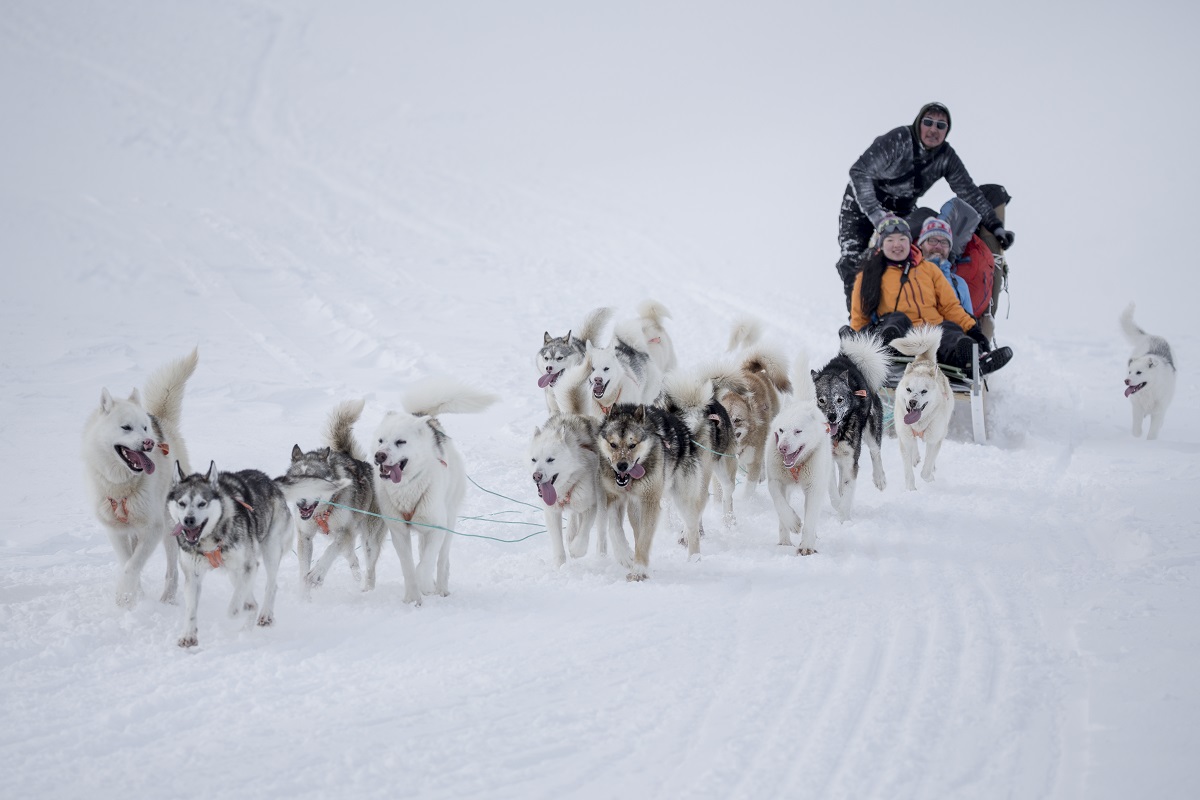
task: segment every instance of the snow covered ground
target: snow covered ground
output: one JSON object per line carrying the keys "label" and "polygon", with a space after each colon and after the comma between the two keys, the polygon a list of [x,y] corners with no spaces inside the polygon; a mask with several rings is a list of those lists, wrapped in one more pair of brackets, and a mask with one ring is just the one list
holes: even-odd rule
{"label": "snow covered ground", "polygon": [[[0,20],[0,254],[7,290],[0,343],[0,520],[0,752],[11,797],[945,797],[1168,798],[1198,797],[1200,597],[1200,426],[1195,415],[1200,341],[1186,309],[1200,288],[1193,262],[1197,53],[1190,40],[1200,12],[1176,3],[1015,4],[898,19],[898,5],[872,2],[813,12],[793,3],[311,2],[89,3],[10,0]],[[948,442],[934,483],[905,494],[895,439],[885,442],[886,491],[860,485],[855,519],[840,526],[830,515],[815,558],[778,547],[766,488],[737,499],[735,530],[708,509],[702,562],[694,563],[660,530],[646,583],[628,585],[618,564],[594,554],[554,570],[545,535],[513,545],[466,537],[453,544],[451,596],[405,606],[398,560],[388,548],[375,592],[359,593],[342,562],[307,603],[301,598],[294,554],[285,556],[275,627],[249,630],[223,616],[228,583],[213,575],[202,598],[199,649],[180,651],[181,608],[158,604],[164,558],[151,559],[136,609],[117,609],[112,548],[89,511],[77,455],[82,424],[105,386],[124,395],[157,366],[200,345],[200,365],[184,400],[184,431],[194,462],[283,473],[293,444],[316,447],[328,411],[343,398],[367,397],[360,439],[419,377],[450,373],[504,397],[484,415],[444,418],[480,488],[469,491],[466,513],[539,527],[464,520],[462,531],[514,539],[541,528],[523,450],[545,411],[531,362],[544,330],[561,334],[599,304],[630,313],[647,296],[665,303],[680,359],[690,365],[718,356],[735,317],[752,312],[788,355],[804,345],[818,362],[833,354],[843,306],[834,268],[837,207],[849,165],[870,140],[936,97],[955,113],[951,140],[979,182],[1003,182],[1013,194],[1012,313],[998,328],[1017,358],[992,381],[990,446]],[[1115,318],[1130,299],[1144,328],[1170,339],[1181,369],[1176,401],[1158,442],[1133,440],[1121,384],[1127,351]],[[988,29],[1003,46],[962,52]]]}

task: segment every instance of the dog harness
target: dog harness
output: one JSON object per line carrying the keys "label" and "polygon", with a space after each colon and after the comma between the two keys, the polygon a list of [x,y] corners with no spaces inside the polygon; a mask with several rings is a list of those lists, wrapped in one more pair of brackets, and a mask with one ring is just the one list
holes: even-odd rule
{"label": "dog harness", "polygon": [[611,410],[618,402],[623,390],[623,387],[619,387],[617,395],[609,406],[605,406],[598,403],[602,412],[606,417],[610,414]]}
{"label": "dog harness", "polygon": [[215,569],[223,566],[223,556],[219,547],[215,550],[203,553],[211,567]]}
{"label": "dog harness", "polygon": [[324,511],[314,516],[314,520],[320,530],[327,535],[331,533],[328,522],[328,520],[333,510],[333,507],[327,505]]}
{"label": "dog harness", "polygon": [[130,520],[128,509],[128,498],[121,498],[119,501],[111,497],[107,497],[109,502],[114,516],[117,521],[123,524],[128,524]]}

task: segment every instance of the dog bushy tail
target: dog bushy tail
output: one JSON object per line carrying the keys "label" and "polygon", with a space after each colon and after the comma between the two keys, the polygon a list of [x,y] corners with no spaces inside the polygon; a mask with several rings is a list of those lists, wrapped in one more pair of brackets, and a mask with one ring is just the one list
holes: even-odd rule
{"label": "dog bushy tail", "polygon": [[609,307],[599,307],[591,311],[577,331],[571,333],[572,338],[583,342],[590,342],[595,345],[599,343],[599,338],[613,316],[614,310]]}
{"label": "dog bushy tail", "polygon": [[726,352],[733,352],[750,347],[760,340],[762,333],[762,324],[757,318],[750,316],[743,316],[736,319],[732,328]]}
{"label": "dog bushy tail", "polygon": [[327,445],[334,451],[347,454],[360,461],[365,461],[366,459],[353,435],[353,426],[360,418],[365,405],[365,399],[345,401],[336,406],[330,415],[327,426],[325,440]]}
{"label": "dog bushy tail", "polygon": [[1119,319],[1122,330],[1127,339],[1133,344],[1137,344],[1144,340],[1148,334],[1135,323],[1133,316],[1135,309],[1135,303],[1130,302],[1121,314]]}
{"label": "dog bushy tail", "polygon": [[664,406],[685,421],[689,429],[695,433],[707,424],[708,405],[716,401],[716,389],[713,379],[702,374],[694,374],[689,371],[675,371],[664,377],[663,390]]}
{"label": "dog bushy tail", "polygon": [[816,389],[812,374],[810,370],[808,352],[802,348],[798,353],[793,362],[792,369],[794,392],[795,400],[801,402],[816,402]]}
{"label": "dog bushy tail", "polygon": [[863,375],[871,391],[875,393],[883,386],[888,374],[888,368],[891,362],[883,342],[876,335],[859,332],[841,339],[840,352],[853,362]]}
{"label": "dog bushy tail", "polygon": [[749,352],[742,363],[742,369],[747,372],[761,374],[776,387],[778,391],[789,393],[794,389],[788,375],[786,362],[783,356],[776,350],[766,347],[758,347]]}
{"label": "dog bushy tail", "polygon": [[942,327],[922,323],[902,337],[892,341],[891,346],[902,354],[913,357],[917,361],[926,360],[936,364],[937,356],[937,350],[940,345],[943,332]]}
{"label": "dog bushy tail", "polygon": [[672,318],[669,312],[662,304],[655,300],[651,299],[647,299],[638,306],[638,312],[641,319],[647,321],[660,328],[662,327],[664,320]]}
{"label": "dog bushy tail", "polygon": [[443,413],[476,413],[485,409],[498,400],[496,395],[479,391],[452,378],[446,377],[437,377],[423,380],[407,389],[402,399],[402,406],[407,412],[416,416],[437,416]]}
{"label": "dog bushy tail", "polygon": [[149,376],[144,388],[145,410],[158,420],[168,443],[172,448],[171,456],[179,462],[185,473],[191,473],[190,460],[180,432],[182,416],[182,402],[186,384],[198,365],[198,348],[194,348],[190,354],[164,365]]}

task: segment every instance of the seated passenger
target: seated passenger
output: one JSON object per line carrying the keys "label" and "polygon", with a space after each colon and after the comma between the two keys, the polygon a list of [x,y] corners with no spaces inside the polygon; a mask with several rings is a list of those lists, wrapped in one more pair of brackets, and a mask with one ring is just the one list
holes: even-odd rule
{"label": "seated passenger", "polygon": [[955,272],[951,257],[954,237],[950,225],[939,217],[931,217],[923,224],[917,243],[924,258],[939,268],[955,290],[956,296],[966,312],[974,318],[971,292],[966,280]]}
{"label": "seated passenger", "polygon": [[937,266],[925,259],[920,251],[912,245],[910,229],[904,219],[888,214],[875,230],[879,249],[869,256],[853,284],[850,329],[877,333],[886,344],[902,336],[919,322],[942,326],[943,334],[938,353],[938,362],[959,368],[970,375],[972,343],[978,343],[983,354],[980,358],[980,373],[986,375],[1004,366],[1013,357],[1010,347],[991,349],[975,320],[963,307],[950,283]]}

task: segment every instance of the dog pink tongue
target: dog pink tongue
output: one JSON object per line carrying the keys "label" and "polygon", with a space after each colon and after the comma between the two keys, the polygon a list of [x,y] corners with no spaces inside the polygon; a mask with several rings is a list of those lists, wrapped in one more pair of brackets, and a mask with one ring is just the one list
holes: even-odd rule
{"label": "dog pink tongue", "polygon": [[557,501],[557,497],[555,489],[552,483],[547,481],[539,485],[540,494],[544,502],[548,506],[553,506]]}
{"label": "dog pink tongue", "polygon": [[913,409],[904,416],[903,420],[905,424],[911,425],[918,421],[921,417],[921,409]]}
{"label": "dog pink tongue", "polygon": [[641,479],[646,473],[645,468],[640,463],[635,465],[627,472],[633,479]]}
{"label": "dog pink tongue", "polygon": [[132,450],[128,450],[130,459],[141,469],[147,474],[151,474],[155,471],[155,466],[151,458],[144,452]]}
{"label": "dog pink tongue", "polygon": [[538,380],[538,384],[539,388],[545,388],[553,382],[555,375],[552,373],[544,373]]}
{"label": "dog pink tongue", "polygon": [[394,483],[400,483],[402,478],[403,470],[399,465],[394,465],[388,469],[388,478]]}
{"label": "dog pink tongue", "polygon": [[1124,395],[1125,397],[1129,397],[1129,396],[1137,391],[1137,387],[1131,385],[1126,388]]}
{"label": "dog pink tongue", "polygon": [[181,523],[175,526],[172,530],[172,535],[176,537],[182,536],[184,525]]}

